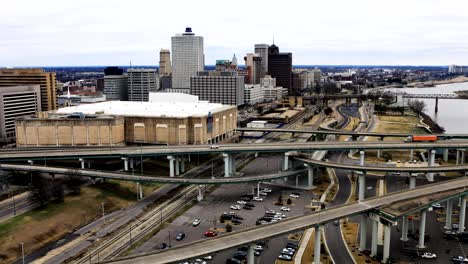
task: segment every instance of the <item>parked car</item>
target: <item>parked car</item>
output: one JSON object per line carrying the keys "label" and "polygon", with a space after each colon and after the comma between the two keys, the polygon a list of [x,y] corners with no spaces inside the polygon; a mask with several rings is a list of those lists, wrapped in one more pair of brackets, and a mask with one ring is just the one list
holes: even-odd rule
{"label": "parked car", "polygon": [[205,259],[203,260],[212,260],[213,258],[213,256],[209,255],[201,258]]}
{"label": "parked car", "polygon": [[254,250],[258,251],[262,251],[263,250],[263,246],[259,245],[256,245],[254,248]]}
{"label": "parked car", "polygon": [[246,259],[247,255],[247,253],[243,251],[236,251],[238,252],[234,253],[233,258],[235,259],[242,260]]}
{"label": "parked car", "polygon": [[210,149],[219,149],[219,145],[212,145],[211,144]]}
{"label": "parked car", "polygon": [[432,207],[436,209],[440,209],[443,208],[441,204],[439,203],[434,203],[436,204],[432,204]]}
{"label": "parked car", "polygon": [[248,202],[252,200],[252,198],[248,197],[241,197],[241,200],[244,201]]}
{"label": "parked car", "polygon": [[283,260],[288,260],[288,261],[292,259],[292,257],[288,255],[282,255],[284,254],[280,255],[279,254],[278,259]]}
{"label": "parked car", "polygon": [[290,192],[295,195],[299,196],[302,194],[299,192]]}
{"label": "parked car", "polygon": [[289,212],[290,210],[290,208],[286,207],[281,207],[281,209],[279,210]]}
{"label": "parked car", "polygon": [[179,241],[183,240],[185,237],[185,233],[181,232],[179,232],[176,236],[176,240]]}
{"label": "parked car", "polygon": [[261,196],[267,196],[267,193],[265,192],[259,192],[258,194]]}
{"label": "parked car", "polygon": [[294,194],[290,194],[290,197],[293,198],[299,198],[299,195]]}
{"label": "parked car", "polygon": [[197,218],[198,219],[194,219],[192,222],[192,226],[198,226],[201,222],[201,220]]}
{"label": "parked car", "polygon": [[261,255],[261,251],[254,251],[254,255],[256,256],[260,256]]}
{"label": "parked car", "polygon": [[240,220],[236,219],[232,219],[231,222],[234,224],[241,224],[242,222]]}
{"label": "parked car", "polygon": [[252,200],[255,201],[259,201],[259,202],[263,201],[263,198],[255,196],[255,198],[254,196]]}
{"label": "parked car", "polygon": [[262,191],[266,193],[270,193],[273,191],[271,189],[267,188],[263,188]]}
{"label": "parked car", "polygon": [[232,215],[232,219],[243,220],[245,220],[243,218],[237,215]]}
{"label": "parked car", "polygon": [[277,213],[273,210],[266,210],[265,213],[268,214],[274,214]]}
{"label": "parked car", "polygon": [[162,243],[159,245],[159,249],[163,249],[167,248],[167,244],[166,243]]}
{"label": "parked car", "polygon": [[248,202],[243,206],[251,207],[255,207],[256,206],[252,203]]}
{"label": "parked car", "polygon": [[452,229],[458,230],[459,228],[459,224],[452,224]]}
{"label": "parked car", "polygon": [[452,258],[451,256],[451,261],[454,263],[468,263],[468,258],[466,258],[462,256],[453,256]]}
{"label": "parked car", "polygon": [[242,208],[238,205],[232,205],[231,204],[230,209],[235,210],[239,210]]}
{"label": "parked car", "polygon": [[206,231],[204,234],[204,236],[209,237],[213,237],[217,235],[217,233],[212,231]]}
{"label": "parked car", "polygon": [[338,220],[336,220],[332,223],[336,226],[339,226],[340,225],[340,221]]}
{"label": "parked car", "polygon": [[252,207],[250,206],[244,206],[243,209],[246,210],[252,210]]}
{"label": "parked car", "polygon": [[437,258],[436,254],[429,252],[425,252],[421,254],[421,258],[432,259],[433,259]]}
{"label": "parked car", "polygon": [[232,258],[231,259],[227,259],[226,262],[226,264],[239,264],[243,263],[239,260]]}
{"label": "parked car", "polygon": [[236,202],[238,203],[236,204],[244,205],[248,202],[241,200],[240,200]]}

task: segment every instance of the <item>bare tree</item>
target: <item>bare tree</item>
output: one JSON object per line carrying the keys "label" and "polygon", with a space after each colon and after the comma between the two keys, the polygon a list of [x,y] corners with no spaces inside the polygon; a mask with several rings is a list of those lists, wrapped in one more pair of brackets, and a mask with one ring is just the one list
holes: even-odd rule
{"label": "bare tree", "polygon": [[426,107],[426,105],[424,101],[418,100],[410,100],[408,104],[411,110],[418,114],[421,114],[423,112]]}

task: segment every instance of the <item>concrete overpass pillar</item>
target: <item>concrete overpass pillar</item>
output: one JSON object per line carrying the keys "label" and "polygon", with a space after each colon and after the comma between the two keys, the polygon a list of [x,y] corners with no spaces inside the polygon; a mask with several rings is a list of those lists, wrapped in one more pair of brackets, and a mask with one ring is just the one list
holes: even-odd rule
{"label": "concrete overpass pillar", "polygon": [[408,217],[406,216],[405,215],[402,219],[402,234],[400,240],[405,242],[408,241]]}
{"label": "concrete overpass pillar", "polygon": [[175,175],[178,176],[180,175],[180,166],[179,157],[175,157]]}
{"label": "concrete overpass pillar", "polygon": [[181,169],[181,173],[185,173],[185,158],[183,157],[182,156],[180,164],[181,168],[179,169]]}
{"label": "concrete overpass pillar", "polygon": [[385,225],[384,226],[384,239],[383,256],[382,263],[387,263],[388,260],[390,255],[390,248],[391,230],[391,226]]}
{"label": "concrete overpass pillar", "polygon": [[248,249],[247,258],[247,264],[255,264],[254,251],[255,244],[250,244]]}
{"label": "concrete overpass pillar", "polygon": [[366,165],[365,164],[365,152],[363,151],[358,152],[360,153],[360,161],[359,165],[362,166]]}
{"label": "concrete overpass pillar", "polygon": [[446,222],[444,228],[450,230],[452,229],[452,204],[453,206],[452,200],[447,200],[446,213]]}
{"label": "concrete overpass pillar", "polygon": [[460,163],[460,152],[458,148],[456,151],[456,165],[459,165]]}
{"label": "concrete overpass pillar", "polygon": [[128,157],[121,157],[121,158],[124,162],[124,171],[128,171],[129,166],[128,165]]}
{"label": "concrete overpass pillar", "polygon": [[414,149],[410,149],[410,161],[413,161],[414,157]]}
{"label": "concrete overpass pillar", "polygon": [[443,158],[444,162],[448,162],[449,151],[450,150],[446,148],[446,149],[443,150]]}
{"label": "concrete overpass pillar", "polygon": [[315,232],[314,251],[314,264],[318,264],[322,263],[320,262],[321,256],[320,257],[321,251],[320,252],[321,246],[321,226],[319,225],[318,224],[315,228]]}
{"label": "concrete overpass pillar", "polygon": [[141,183],[137,182],[136,184],[137,190],[137,200],[139,200],[143,199],[143,191]]}
{"label": "concrete overpass pillar", "polygon": [[234,176],[235,174],[236,169],[235,168],[235,159],[234,154],[226,153],[222,153],[223,156],[225,168],[225,177],[227,177]]}
{"label": "concrete overpass pillar", "polygon": [[462,149],[460,151],[460,157],[461,155],[460,160],[460,165],[464,165],[465,161],[465,151],[466,150]]}
{"label": "concrete overpass pillar", "polygon": [[230,174],[231,176],[235,176],[236,172],[235,156],[235,154],[230,154]]}
{"label": "concrete overpass pillar", "polygon": [[377,256],[378,242],[378,226],[379,224],[377,220],[373,219],[372,220],[372,229],[371,246],[371,255],[372,257],[376,257]]}
{"label": "concrete overpass pillar", "polygon": [[360,235],[359,246],[359,250],[362,251],[366,249],[367,243],[367,215],[363,214],[361,214],[360,225]]}
{"label": "concrete overpass pillar", "polygon": [[175,175],[175,170],[174,166],[175,168],[174,160],[175,160],[174,156],[167,156],[167,158],[169,161],[169,165],[170,177],[174,177]]}
{"label": "concrete overpass pillar", "polygon": [[462,198],[461,196],[461,201],[459,217],[459,227],[458,232],[461,233],[465,231],[465,225],[466,211],[466,207],[467,203],[466,198],[464,195]]}
{"label": "concrete overpass pillar", "polygon": [[416,178],[417,176],[410,174],[409,179],[409,189],[414,189],[416,186]]}
{"label": "concrete overpass pillar", "polygon": [[365,194],[366,176],[366,172],[362,172],[359,176],[358,181],[359,186],[358,189],[358,200],[359,202],[364,200],[365,198]]}
{"label": "concrete overpass pillar", "polygon": [[[380,149],[378,149],[377,152],[377,158],[380,159],[382,155],[382,152],[384,152]],[[378,140],[380,141],[383,141],[383,138],[381,137],[380,136]]]}
{"label": "concrete overpass pillar", "polygon": [[[435,163],[435,157],[436,151],[434,150],[428,150],[429,156],[429,161],[428,166],[430,167],[434,167]],[[433,182],[434,180],[434,174],[435,173],[431,172],[427,174],[427,177],[428,181]]]}
{"label": "concrete overpass pillar", "polygon": [[260,197],[260,182],[258,182],[257,185],[257,197]]}
{"label": "concrete overpass pillar", "polygon": [[80,163],[81,165],[81,169],[85,169],[85,160],[83,158],[79,158]]}
{"label": "concrete overpass pillar", "polygon": [[314,168],[310,165],[308,165],[306,164],[307,169],[308,173],[308,188],[310,189],[314,188],[313,182],[314,176]]}
{"label": "concrete overpass pillar", "polygon": [[203,192],[203,185],[199,185],[198,188],[197,202],[198,201],[202,201],[204,199]]}
{"label": "concrete overpass pillar", "polygon": [[283,166],[283,171],[287,171],[289,168],[289,158],[290,152],[286,152],[284,153]]}
{"label": "concrete overpass pillar", "polygon": [[418,248],[422,249],[425,248],[425,230],[426,218],[427,210],[425,209],[420,212],[420,218],[419,235]]}

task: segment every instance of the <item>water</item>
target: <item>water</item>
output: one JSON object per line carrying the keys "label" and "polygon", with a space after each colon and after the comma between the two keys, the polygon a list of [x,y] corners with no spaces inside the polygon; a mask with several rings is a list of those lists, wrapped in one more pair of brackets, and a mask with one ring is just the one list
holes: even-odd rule
{"label": "water", "polygon": [[[445,133],[468,133],[468,100],[456,99],[439,99],[439,105],[438,113],[435,113],[435,99],[418,99],[425,101],[426,105],[425,113],[427,114],[436,122],[441,126],[445,128],[446,132]],[[421,88],[409,88],[395,89],[397,90],[406,92],[410,94],[446,94],[453,93],[460,90],[468,90],[468,82],[460,83],[439,85],[435,87]]]}

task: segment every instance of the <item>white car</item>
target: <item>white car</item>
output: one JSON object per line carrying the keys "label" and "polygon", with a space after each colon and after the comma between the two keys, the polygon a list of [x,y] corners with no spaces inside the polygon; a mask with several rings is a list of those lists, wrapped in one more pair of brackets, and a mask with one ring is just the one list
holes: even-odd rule
{"label": "white car", "polygon": [[290,194],[290,197],[293,198],[299,198],[299,195],[294,194]]}
{"label": "white car", "polygon": [[266,210],[265,213],[268,214],[275,214],[277,213],[273,210]]}
{"label": "white car", "polygon": [[268,188],[264,188],[262,191],[266,193],[271,193],[272,191],[272,190]]}
{"label": "white car", "polygon": [[259,192],[259,195],[262,196],[267,196],[267,193],[265,192]]}
{"label": "white car", "polygon": [[275,217],[282,218],[286,218],[286,215],[285,215],[281,213],[276,213]]}
{"label": "white car", "polygon": [[231,208],[229,209],[235,210],[239,210],[242,208],[238,205],[233,205],[229,207]]}
{"label": "white car", "polygon": [[442,208],[442,205],[439,203],[434,203],[436,204],[432,204],[432,207],[436,209],[438,209]]}
{"label": "white car", "polygon": [[212,145],[211,144],[210,149],[219,149],[219,146],[217,145]]}
{"label": "white car", "polygon": [[237,204],[243,205],[246,204],[246,201],[239,200],[238,202],[237,200]]}
{"label": "white car", "polygon": [[262,251],[263,249],[264,248],[260,245],[256,245],[254,248],[255,251]]}
{"label": "white car", "polygon": [[290,208],[286,207],[281,207],[281,209],[279,210],[289,212],[290,210]]}
{"label": "white car", "polygon": [[255,196],[255,198],[254,196],[252,200],[255,201],[259,201],[259,202],[263,201],[263,198]]}
{"label": "white car", "polygon": [[437,258],[436,254],[428,252],[424,252],[421,256],[421,258],[432,259],[433,259]]}
{"label": "white car", "polygon": [[201,222],[201,220],[197,218],[198,219],[194,219],[192,222],[193,227],[194,226],[198,226]]}

